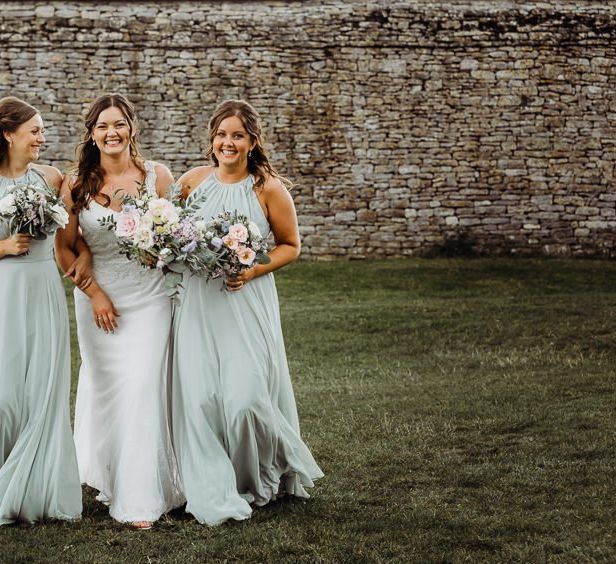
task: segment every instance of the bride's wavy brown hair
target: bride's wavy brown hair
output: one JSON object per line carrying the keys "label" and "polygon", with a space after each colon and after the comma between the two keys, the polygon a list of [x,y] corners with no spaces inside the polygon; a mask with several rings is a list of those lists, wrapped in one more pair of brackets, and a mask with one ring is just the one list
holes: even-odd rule
{"label": "bride's wavy brown hair", "polygon": [[287,189],[293,186],[292,182],[278,173],[269,162],[269,154],[265,148],[265,142],[259,115],[255,108],[246,101],[229,99],[218,105],[209,121],[208,147],[205,156],[216,166],[220,165],[213,151],[213,142],[221,122],[228,117],[238,117],[242,122],[251,140],[255,145],[248,158],[248,170],[255,178],[254,190],[263,187],[268,175],[280,180]]}
{"label": "bride's wavy brown hair", "polygon": [[[111,107],[117,107],[121,112],[128,123],[130,135],[130,156],[136,167],[145,175],[144,160],[139,151],[135,136],[137,131],[138,121],[134,107],[124,95],[115,93],[102,94],[92,103],[84,120],[86,131],[81,142],[76,150],[77,162],[73,168],[74,181],[71,191],[73,203],[73,212],[78,214],[81,209],[87,208],[92,200],[98,195],[104,176],[100,164],[100,151],[93,141],[92,133],[101,112]],[[106,205],[110,205],[110,199],[105,194]]]}

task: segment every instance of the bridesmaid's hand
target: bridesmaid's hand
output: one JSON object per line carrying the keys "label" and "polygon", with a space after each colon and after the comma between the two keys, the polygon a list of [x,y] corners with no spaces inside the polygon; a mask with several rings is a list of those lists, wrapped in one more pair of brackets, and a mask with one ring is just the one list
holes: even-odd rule
{"label": "bridesmaid's hand", "polygon": [[31,236],[24,234],[18,234],[13,235],[5,240],[1,242],[3,247],[4,255],[21,255],[29,251],[30,246],[31,242]]}
{"label": "bridesmaid's hand", "polygon": [[250,268],[243,271],[235,277],[231,277],[225,278],[225,283],[226,289],[233,292],[238,291],[249,281],[255,278],[257,274],[255,265],[255,267]]}
{"label": "bridesmaid's hand", "polygon": [[88,253],[82,253],[76,257],[76,258],[65,272],[65,277],[69,278],[73,283],[83,291],[84,290],[89,287],[93,280],[91,255]]}
{"label": "bridesmaid's hand", "polygon": [[113,333],[117,326],[117,317],[121,317],[117,311],[113,303],[107,295],[102,291],[98,291],[92,295],[90,299],[95,322],[98,328],[103,329],[107,333]]}

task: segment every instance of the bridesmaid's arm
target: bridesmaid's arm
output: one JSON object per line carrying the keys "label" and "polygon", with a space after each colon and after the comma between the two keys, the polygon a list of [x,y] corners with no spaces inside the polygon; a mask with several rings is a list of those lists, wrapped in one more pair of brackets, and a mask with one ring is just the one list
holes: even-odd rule
{"label": "bridesmaid's arm", "polygon": [[66,276],[72,280],[72,282],[82,290],[84,290],[93,282],[92,255],[89,247],[80,233],[78,233],[75,245],[75,250],[77,253],[77,257],[73,263],[69,267],[66,272]]}
{"label": "bridesmaid's arm", "polygon": [[[274,236],[275,246],[268,254],[271,260],[268,264],[258,264],[251,268],[244,271],[236,278],[237,282],[246,282],[263,275],[276,270],[296,260],[300,253],[301,245],[296,212],[292,198],[289,192],[278,179],[270,177],[263,188],[263,197],[267,211],[268,219]],[[227,284],[232,290],[234,287],[233,281],[228,281]]]}
{"label": "bridesmaid's arm", "polygon": [[[90,250],[80,233],[77,233],[77,238],[74,246],[77,256],[68,267],[65,271],[65,275],[77,286],[83,290],[89,286],[93,280],[92,273],[92,258]],[[64,180],[64,177],[58,169],[54,167],[46,165],[33,165],[44,175],[49,185],[55,190],[56,194],[61,194]]]}
{"label": "bridesmaid's arm", "polygon": [[68,178],[64,179],[59,189],[60,195],[64,201],[69,217],[69,224],[63,229],[57,230],[55,242],[55,251],[56,261],[69,279],[83,291],[93,282],[91,252],[85,241],[79,232],[77,219],[72,210],[73,203],[70,188],[70,182]]}

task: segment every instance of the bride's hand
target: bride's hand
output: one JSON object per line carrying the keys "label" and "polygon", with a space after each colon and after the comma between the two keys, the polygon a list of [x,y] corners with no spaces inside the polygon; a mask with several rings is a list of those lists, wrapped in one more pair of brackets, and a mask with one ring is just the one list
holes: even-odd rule
{"label": "bride's hand", "polygon": [[65,276],[70,279],[73,283],[83,291],[84,290],[89,287],[93,280],[92,265],[91,255],[88,253],[83,253],[77,256],[77,257],[65,272]]}
{"label": "bride's hand", "polygon": [[105,333],[113,332],[117,327],[117,318],[121,316],[117,311],[113,303],[107,295],[103,291],[99,291],[92,295],[90,299],[95,322],[97,326],[105,331]]}

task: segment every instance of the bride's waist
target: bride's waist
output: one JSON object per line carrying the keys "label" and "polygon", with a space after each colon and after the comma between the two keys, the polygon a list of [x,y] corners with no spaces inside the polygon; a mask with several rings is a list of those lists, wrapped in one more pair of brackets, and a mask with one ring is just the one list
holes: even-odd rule
{"label": "bride's waist", "polygon": [[161,270],[143,267],[138,264],[123,257],[118,257],[108,258],[95,255],[93,261],[93,272],[94,276],[99,282],[103,280],[116,282],[122,284],[129,284],[133,282],[141,282],[146,281],[157,282],[162,281],[163,275]]}

